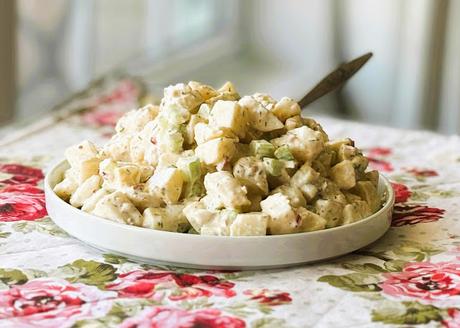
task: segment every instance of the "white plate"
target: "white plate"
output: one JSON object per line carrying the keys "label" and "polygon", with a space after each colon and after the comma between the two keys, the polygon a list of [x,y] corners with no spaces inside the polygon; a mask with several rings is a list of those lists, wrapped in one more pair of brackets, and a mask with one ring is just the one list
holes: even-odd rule
{"label": "white plate", "polygon": [[213,269],[255,269],[284,267],[336,257],[356,250],[373,242],[382,236],[390,226],[392,210],[394,203],[394,194],[390,184],[386,178],[380,175],[379,194],[386,197],[385,205],[376,213],[356,223],[320,231],[283,235],[244,237],[230,237],[206,236],[159,231],[121,224],[89,214],[71,206],[56,195],[52,189],[62,178],[64,172],[68,165],[66,161],[62,161],[51,169],[45,179],[46,206],[49,214],[55,223],[69,234],[97,248],[144,262],[165,263],[185,267]]}

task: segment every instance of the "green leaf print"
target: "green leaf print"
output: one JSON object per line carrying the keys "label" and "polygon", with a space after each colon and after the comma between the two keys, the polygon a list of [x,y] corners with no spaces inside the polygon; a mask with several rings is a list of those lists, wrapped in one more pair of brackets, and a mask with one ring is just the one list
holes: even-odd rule
{"label": "green leaf print", "polygon": [[70,282],[77,282],[96,286],[99,288],[103,289],[106,283],[115,280],[117,276],[116,273],[116,269],[112,265],[95,261],[88,261],[80,259],[68,264],[67,264],[58,268],[56,274],[64,278]]}
{"label": "green leaf print", "polygon": [[340,275],[328,275],[320,277],[318,281],[327,283],[332,286],[343,289],[344,290],[356,292],[374,292],[382,290],[378,285],[379,281],[380,283],[378,276],[368,274],[360,273],[350,273],[352,274]]}
{"label": "green leaf print", "polygon": [[358,264],[349,263],[345,263],[341,265],[343,268],[354,271],[362,273],[373,274],[378,274],[386,271],[385,269],[377,265],[372,263]]}
{"label": "green leaf print", "polygon": [[0,232],[0,238],[8,238],[11,234],[11,232]]}
{"label": "green leaf print", "polygon": [[21,271],[17,269],[0,269],[0,280],[3,284],[8,285],[23,284],[27,282],[28,280],[27,276]]}
{"label": "green leaf print", "polygon": [[402,260],[389,260],[384,263],[384,266],[387,271],[394,272],[400,272],[402,271],[404,266],[407,262]]}
{"label": "green leaf print", "polygon": [[388,261],[392,260],[407,261],[421,261],[429,259],[433,255],[439,254],[445,251],[443,247],[427,243],[423,243],[423,244],[413,240],[401,240],[398,245],[394,245],[392,249],[388,251],[382,251],[360,250],[354,253],[366,256],[370,256],[375,257],[381,260]]}
{"label": "green leaf print", "polygon": [[61,229],[56,225],[54,223],[49,217],[45,217],[45,218],[31,222],[27,221],[18,222],[13,224],[12,227],[14,231],[26,234],[35,231],[46,234],[59,237],[69,237],[68,234]]}
{"label": "green leaf print", "polygon": [[116,327],[126,318],[135,316],[144,309],[149,306],[155,305],[159,305],[159,303],[152,300],[135,299],[133,300],[129,300],[117,301],[113,304],[111,309],[105,316],[95,319],[86,319],[78,321],[71,328],[95,328]]}
{"label": "green leaf print", "polygon": [[372,320],[382,322],[386,324],[406,324],[410,325],[421,324],[425,324],[431,321],[442,321],[442,316],[440,313],[440,309],[431,305],[424,305],[417,302],[403,302],[399,303],[393,302],[389,302],[385,305],[372,311]]}
{"label": "green leaf print", "polygon": [[251,327],[252,328],[289,328],[292,326],[287,325],[285,320],[283,319],[276,318],[270,317],[265,317],[256,320],[252,322]]}
{"label": "green leaf print", "polygon": [[103,254],[104,260],[106,262],[112,264],[122,264],[127,262],[131,262],[130,260],[125,257],[119,255],[111,254]]}

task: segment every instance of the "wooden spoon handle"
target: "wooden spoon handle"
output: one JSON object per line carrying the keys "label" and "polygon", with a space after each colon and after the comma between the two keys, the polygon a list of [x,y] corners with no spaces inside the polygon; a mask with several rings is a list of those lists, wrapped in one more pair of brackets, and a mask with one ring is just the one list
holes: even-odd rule
{"label": "wooden spoon handle", "polygon": [[348,80],[374,55],[370,52],[347,63],[342,64],[336,69],[324,78],[309,92],[302,98],[299,102],[300,107],[302,108],[313,102],[319,98],[337,89],[342,86]]}

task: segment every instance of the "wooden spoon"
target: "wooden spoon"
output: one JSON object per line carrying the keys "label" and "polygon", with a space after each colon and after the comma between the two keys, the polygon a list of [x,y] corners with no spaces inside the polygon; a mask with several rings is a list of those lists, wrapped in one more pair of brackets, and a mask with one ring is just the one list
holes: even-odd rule
{"label": "wooden spoon", "polygon": [[341,87],[371,58],[373,54],[369,52],[347,63],[342,64],[336,69],[319,82],[314,88],[303,97],[299,102],[300,107],[302,108],[313,102],[319,98]]}

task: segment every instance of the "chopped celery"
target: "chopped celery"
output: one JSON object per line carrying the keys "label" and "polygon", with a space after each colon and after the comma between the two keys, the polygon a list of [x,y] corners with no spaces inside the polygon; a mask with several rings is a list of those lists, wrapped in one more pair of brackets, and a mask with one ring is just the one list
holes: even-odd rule
{"label": "chopped celery", "polygon": [[254,156],[261,157],[273,157],[275,149],[275,148],[272,144],[265,140],[252,140],[249,146],[251,153]]}
{"label": "chopped celery", "polygon": [[199,159],[199,158],[192,156],[194,157],[183,157],[178,160],[177,165],[178,167],[184,174],[185,179],[189,182],[193,182],[197,180],[201,177],[201,163]]}
{"label": "chopped celery", "polygon": [[205,193],[205,188],[203,183],[200,179],[196,180],[196,181],[187,183],[183,193],[183,196],[186,198],[198,197],[204,195]]}
{"label": "chopped celery", "polygon": [[178,131],[161,131],[158,135],[157,139],[159,147],[160,147],[161,151],[166,152],[171,152],[178,153],[182,151],[182,147],[184,139],[183,138],[182,134]]}
{"label": "chopped celery", "polygon": [[283,160],[290,161],[294,160],[294,157],[289,149],[290,148],[286,145],[284,145],[275,150],[274,154],[276,158]]}
{"label": "chopped celery", "polygon": [[269,175],[274,176],[279,176],[281,175],[284,168],[284,166],[283,161],[271,158],[264,158],[263,161],[266,170]]}

